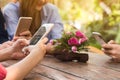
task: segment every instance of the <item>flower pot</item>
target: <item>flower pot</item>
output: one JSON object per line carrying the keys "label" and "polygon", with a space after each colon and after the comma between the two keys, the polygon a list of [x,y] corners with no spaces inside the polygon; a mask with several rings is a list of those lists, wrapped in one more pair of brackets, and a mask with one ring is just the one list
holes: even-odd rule
{"label": "flower pot", "polygon": [[54,56],[58,59],[62,61],[68,61],[77,60],[79,62],[87,62],[89,58],[88,54],[86,53],[78,53],[80,54],[71,52],[70,53],[68,52],[57,52],[53,54],[55,55]]}

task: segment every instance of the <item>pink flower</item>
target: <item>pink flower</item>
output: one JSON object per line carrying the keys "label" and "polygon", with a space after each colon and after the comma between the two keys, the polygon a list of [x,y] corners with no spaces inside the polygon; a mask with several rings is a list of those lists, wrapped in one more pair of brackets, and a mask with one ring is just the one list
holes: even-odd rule
{"label": "pink flower", "polygon": [[88,38],[82,38],[81,41],[82,43],[88,40],[86,39]]}
{"label": "pink flower", "polygon": [[66,32],[66,34],[71,35],[73,33],[71,32]]}
{"label": "pink flower", "polygon": [[69,45],[79,45],[79,42],[77,38],[73,37],[69,39],[68,42]]}
{"label": "pink flower", "polygon": [[79,45],[83,44],[82,43],[80,38],[79,41]]}
{"label": "pink flower", "polygon": [[76,31],[76,35],[75,33],[76,37],[82,38],[86,36],[81,32],[79,31],[80,30]]}
{"label": "pink flower", "polygon": [[72,46],[72,48],[71,48],[73,52],[76,52],[77,51],[77,47],[76,46]]}
{"label": "pink flower", "polygon": [[50,40],[49,43],[51,43],[53,45],[54,44],[54,40]]}
{"label": "pink flower", "polygon": [[81,44],[85,42],[86,40],[87,42],[87,38],[85,36],[84,38],[80,38],[79,40],[79,44]]}
{"label": "pink flower", "polygon": [[56,41],[58,40],[50,40],[49,43],[53,45],[59,42]]}

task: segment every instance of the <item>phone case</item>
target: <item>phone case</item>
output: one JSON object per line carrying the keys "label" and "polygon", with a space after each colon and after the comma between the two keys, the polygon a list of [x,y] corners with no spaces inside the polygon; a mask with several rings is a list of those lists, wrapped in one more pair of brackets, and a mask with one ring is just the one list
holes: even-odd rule
{"label": "phone case", "polygon": [[103,39],[100,33],[96,32],[94,32],[92,33],[94,38],[102,45],[102,44],[106,44],[106,43]]}
{"label": "phone case", "polygon": [[17,27],[15,34],[15,36],[19,36],[19,34],[25,31],[29,30],[30,26],[32,22],[32,17],[20,17],[18,22]]}
{"label": "phone case", "polygon": [[37,31],[33,36],[31,40],[30,41],[30,45],[34,45],[41,39],[47,36],[48,34],[52,29],[54,25],[55,24],[48,23],[50,24],[43,24]]}

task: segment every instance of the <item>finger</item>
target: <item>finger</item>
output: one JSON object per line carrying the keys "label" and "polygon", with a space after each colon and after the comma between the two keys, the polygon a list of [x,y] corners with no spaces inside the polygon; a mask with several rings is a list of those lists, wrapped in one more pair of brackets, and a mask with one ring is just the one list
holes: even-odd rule
{"label": "finger", "polygon": [[18,40],[20,38],[18,36],[14,36],[12,42],[13,40],[13,42]]}
{"label": "finger", "polygon": [[29,31],[25,31],[21,33],[20,32],[20,36],[31,36],[31,32]]}
{"label": "finger", "polygon": [[110,50],[102,49],[102,50],[105,54],[110,56],[111,54],[112,56],[112,50]]}
{"label": "finger", "polygon": [[27,40],[30,45],[30,40],[31,39]]}
{"label": "finger", "polygon": [[116,56],[112,55],[110,56],[114,59],[118,58]]}
{"label": "finger", "polygon": [[23,54],[27,55],[26,56],[30,54],[30,52],[27,52]]}
{"label": "finger", "polygon": [[17,43],[18,41],[18,44],[25,46],[29,44],[29,42],[25,39],[18,39]]}
{"label": "finger", "polygon": [[120,62],[120,58],[113,56],[112,55],[112,60],[115,62]]}
{"label": "finger", "polygon": [[27,51],[27,47],[24,47],[22,50],[23,53],[25,54]]}
{"label": "finger", "polygon": [[20,33],[20,37],[21,36],[25,35],[29,33],[28,31],[23,31],[25,32]]}
{"label": "finger", "polygon": [[20,44],[23,46],[25,46],[29,45],[29,42],[25,39],[23,40],[22,40]]}
{"label": "finger", "polygon": [[15,36],[12,41],[14,42],[20,39],[25,39],[24,36]]}
{"label": "finger", "polygon": [[102,48],[107,49],[112,49],[114,47],[110,44],[104,44],[103,43]]}
{"label": "finger", "polygon": [[25,39],[30,40],[32,38],[29,36],[20,36],[19,39]]}
{"label": "finger", "polygon": [[30,51],[26,49],[23,53],[23,54],[27,55],[31,52]]}
{"label": "finger", "polygon": [[33,48],[34,50],[34,45],[30,45],[25,47],[22,49],[22,52],[30,52]]}
{"label": "finger", "polygon": [[103,51],[106,49],[102,48],[100,49]]}
{"label": "finger", "polygon": [[107,43],[110,44],[115,44],[117,43],[113,40],[111,40]]}

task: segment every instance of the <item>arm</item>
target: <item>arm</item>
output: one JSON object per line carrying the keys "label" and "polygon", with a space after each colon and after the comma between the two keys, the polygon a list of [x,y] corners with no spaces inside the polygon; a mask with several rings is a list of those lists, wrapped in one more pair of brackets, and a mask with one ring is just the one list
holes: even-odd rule
{"label": "arm", "polygon": [[9,41],[4,43],[0,45],[0,50],[1,48],[0,53],[0,61],[2,61],[12,59],[20,59],[26,56],[25,55],[25,54],[22,53],[22,48],[27,45],[28,45],[28,41],[24,39],[20,39],[15,42]]}
{"label": "arm", "polygon": [[0,50],[0,61],[3,61],[11,59],[10,55],[11,57],[10,53],[11,55],[11,48],[8,48]]}
{"label": "arm", "polygon": [[6,23],[6,28],[8,32],[10,40],[11,39],[12,39],[14,35],[18,21],[19,17],[18,15],[18,11],[17,7],[15,3],[10,3],[3,8],[3,13]]}
{"label": "arm", "polygon": [[45,42],[46,44],[47,40],[46,38],[44,39],[43,40],[38,42],[34,47],[34,49],[32,49],[29,55],[19,62],[7,68],[7,75],[5,80],[21,80],[35,67],[39,62],[40,61],[42,60],[46,52],[46,47]]}

